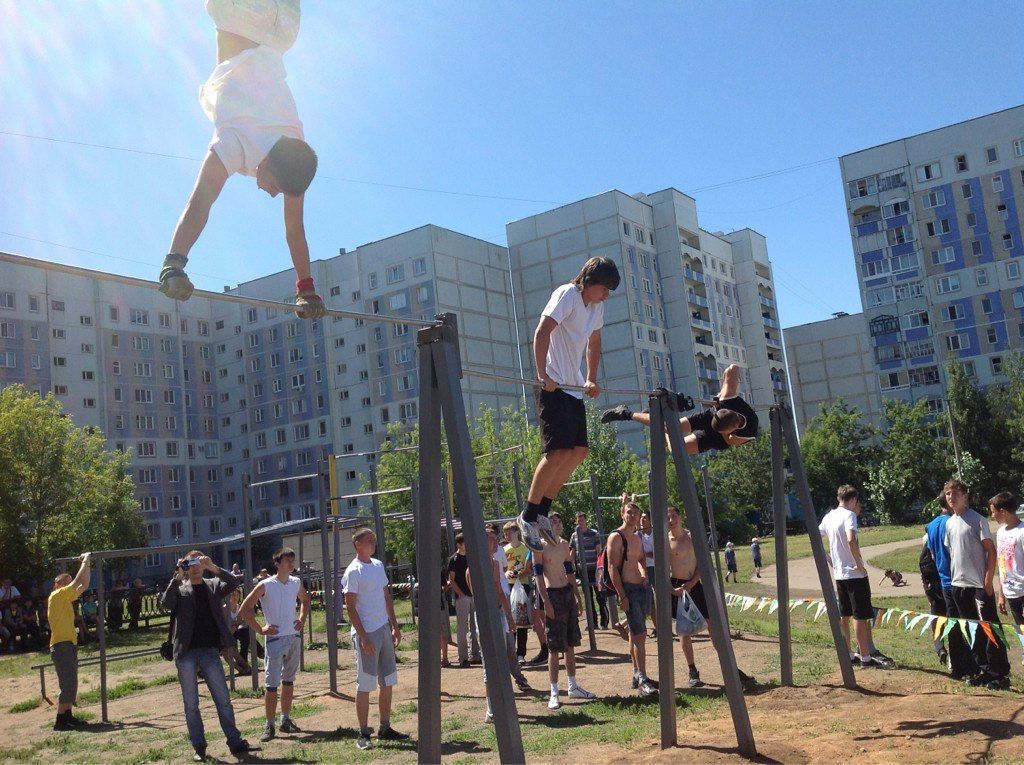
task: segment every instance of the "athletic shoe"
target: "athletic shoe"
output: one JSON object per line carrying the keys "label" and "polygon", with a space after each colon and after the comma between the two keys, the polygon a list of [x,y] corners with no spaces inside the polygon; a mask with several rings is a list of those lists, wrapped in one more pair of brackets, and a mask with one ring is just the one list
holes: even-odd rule
{"label": "athletic shoe", "polygon": [[470,660],[466,659],[459,662],[459,668],[466,669],[470,668],[471,666]]}
{"label": "athletic shoe", "polygon": [[631,420],[633,412],[624,403],[613,408],[604,411],[600,418],[600,422],[606,424],[615,421],[627,421]]}
{"label": "athletic shoe", "polygon": [[539,650],[538,654],[525,663],[529,666],[532,666],[547,663],[548,659],[548,651],[546,645]]}
{"label": "athletic shoe", "polygon": [[543,552],[543,547],[538,532],[537,524],[525,520],[523,512],[517,517],[516,521],[523,543],[530,549],[536,552]]}
{"label": "athletic shoe", "polygon": [[876,665],[882,668],[890,669],[894,667],[895,663],[891,658],[886,656],[879,651],[875,650],[870,657],[871,661]]}
{"label": "athletic shoe", "polygon": [[551,694],[549,700],[548,704],[548,708],[552,710],[558,710],[561,706],[560,700],[557,694]]}
{"label": "athletic shoe", "polygon": [[358,736],[356,743],[357,748],[361,750],[369,750],[373,745],[369,732],[361,731]]}
{"label": "athletic shoe", "polygon": [[72,731],[76,729],[62,714],[57,716],[53,728],[54,731]]}
{"label": "athletic shoe", "polygon": [[704,683],[700,678],[698,670],[695,668],[690,668],[689,672],[688,685],[691,688],[703,687]]}
{"label": "athletic shoe", "polygon": [[485,712],[484,721],[486,723],[494,723],[494,718],[493,713],[489,711]]}
{"label": "athletic shoe", "polygon": [[558,541],[555,536],[553,530],[550,520],[546,515],[538,515],[536,525],[539,534],[552,545],[556,545]]}
{"label": "athletic shoe", "polygon": [[442,668],[450,668],[453,666],[450,660],[442,660],[441,665]]}
{"label": "athletic shoe", "polygon": [[991,690],[1006,690],[1010,689],[1010,679],[1008,675],[1004,676],[996,677],[988,682],[985,687]]}
{"label": "athletic shoe", "polygon": [[194,290],[194,286],[183,269],[188,259],[183,255],[171,253],[165,257],[159,277],[160,284],[159,290],[174,300],[183,301],[188,300]]}
{"label": "athletic shoe", "polygon": [[527,692],[532,690],[532,688],[529,684],[528,680],[524,675],[515,679],[518,689],[522,692]]}
{"label": "athletic shoe", "polygon": [[234,755],[239,755],[257,751],[260,749],[251,745],[247,741],[243,739],[233,746],[229,747],[229,751]]}
{"label": "athletic shoe", "polygon": [[949,657],[947,649],[944,646],[937,654],[940,664],[948,669],[949,667]]}
{"label": "athletic shoe", "polygon": [[203,762],[206,760],[206,756],[205,751],[199,750],[195,750],[192,758],[193,762]]}
{"label": "athletic shoe", "polygon": [[280,731],[283,733],[296,733],[301,732],[301,729],[294,723],[290,717],[284,717],[280,723]]}
{"label": "athletic shoe", "polygon": [[634,689],[634,690],[638,688],[639,684],[639,680],[637,675],[633,674],[631,682],[631,688]]}
{"label": "athletic shoe", "polygon": [[377,736],[378,740],[399,741],[409,740],[411,735],[397,731],[389,725],[386,727],[382,727],[378,729]]}
{"label": "athletic shoe", "polygon": [[568,697],[572,699],[593,700],[597,698],[595,694],[588,691],[578,684],[569,689],[568,693]]}
{"label": "athletic shoe", "polygon": [[658,690],[649,679],[646,678],[639,683],[638,690],[641,695],[647,697],[657,695]]}
{"label": "athletic shoe", "polygon": [[260,738],[260,742],[267,742],[273,739],[276,735],[275,727],[273,723],[268,721],[265,726],[264,730]]}
{"label": "athletic shoe", "polygon": [[987,686],[990,683],[1000,678],[992,673],[987,671],[982,671],[968,679],[968,684],[975,687]]}
{"label": "athletic shoe", "polygon": [[79,728],[87,725],[87,721],[81,718],[75,717],[70,711],[66,713],[66,721],[76,728]]}

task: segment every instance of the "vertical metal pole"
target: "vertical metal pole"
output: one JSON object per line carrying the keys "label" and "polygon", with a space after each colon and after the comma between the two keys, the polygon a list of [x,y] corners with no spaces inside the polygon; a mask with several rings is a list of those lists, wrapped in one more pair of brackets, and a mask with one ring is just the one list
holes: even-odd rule
{"label": "vertical metal pole", "polygon": [[[417,622],[419,604],[417,588],[417,577],[415,573],[411,577],[409,594],[411,619],[413,625],[415,626]],[[410,481],[410,493],[411,497],[414,532],[414,535],[418,530],[419,507],[419,486],[416,480]]]}
{"label": "vertical metal pole", "polygon": [[[298,572],[300,581],[305,588],[305,583],[302,570],[304,553],[304,530],[301,525],[299,528],[298,549]],[[300,629],[299,633],[300,641],[300,670],[305,672],[305,641],[302,634],[303,630]],[[307,613],[307,621],[311,615],[312,609],[311,604]]]}
{"label": "vertical metal pole", "polygon": [[582,535],[580,535],[577,526],[576,541],[576,558],[580,573],[581,585],[584,592],[587,627],[590,650],[595,652],[597,648],[595,633],[596,626],[594,616],[595,605],[584,551]]}
{"label": "vertical metal pole", "polygon": [[947,411],[947,416],[954,453],[955,462],[958,476],[963,481],[963,476],[960,450],[953,418],[952,406],[948,396],[945,400]]}
{"label": "vertical metal pole", "polygon": [[799,500],[803,511],[805,524],[809,538],[820,584],[828,615],[843,681],[846,687],[852,689],[857,687],[848,645],[842,633],[838,604],[831,572],[826,561],[823,543],[818,530],[818,523],[802,459],[802,455],[794,426],[791,412],[783,403],[779,407],[781,427],[787,446]]}
{"label": "vertical metal pole", "polygon": [[439,580],[441,569],[441,555],[439,530],[442,500],[448,520],[449,539],[453,549],[451,520],[441,463],[441,415],[431,349],[436,330],[424,329],[418,333],[419,374],[419,478],[421,485],[419,509],[415,519],[416,557],[418,579],[421,585],[418,595],[420,614],[418,638],[418,762],[433,765],[441,762],[441,671],[440,667],[441,595]]}
{"label": "vertical metal pole", "polygon": [[[388,563],[383,521],[380,514],[379,497],[374,493],[371,498],[371,505],[374,522],[374,528],[377,541],[377,552],[387,571]],[[370,470],[370,480],[371,492],[376,492],[378,489],[376,465],[371,465]]]}
{"label": "vertical metal pole", "polygon": [[101,707],[101,718],[104,723],[109,722],[108,715],[106,649],[106,627],[105,623],[106,609],[105,589],[103,567],[104,559],[97,556],[96,563],[98,577],[97,590],[97,635],[99,646],[100,687]]}
{"label": "vertical metal pole", "polygon": [[[244,554],[246,589],[246,595],[253,591],[254,584],[253,560],[252,551],[251,508],[251,492],[249,475],[244,475],[242,489],[243,523]],[[256,631],[249,628],[249,662],[252,669],[250,676],[251,686],[254,691],[258,689],[258,664]]]}
{"label": "vertical metal pole", "polygon": [[524,506],[523,502],[521,482],[519,464],[517,460],[512,466],[513,484],[515,495],[515,503],[516,514],[521,513]]}
{"label": "vertical metal pole", "polygon": [[780,655],[780,683],[784,686],[793,686],[793,665],[789,602],[788,558],[786,531],[786,511],[784,489],[784,461],[780,416],[777,407],[773,406],[769,412],[770,420],[772,487],[775,545],[775,557],[777,577],[778,622]]}
{"label": "vertical metal pole", "polygon": [[[740,752],[748,757],[756,757],[756,746],[743,693],[729,632],[728,622],[723,593],[716,578],[702,576],[709,612],[709,631],[715,648],[718,654]],[[685,509],[688,525],[693,536],[698,572],[711,571],[713,566],[707,543],[707,537],[697,493],[677,416],[674,411],[673,397],[669,396],[662,401],[664,417],[678,485]]]}
{"label": "vertical metal pole", "polygon": [[[459,381],[461,371],[455,348],[458,341],[454,314],[445,314],[445,326],[436,329],[439,341],[431,347],[438,396],[440,400],[456,492],[458,498],[470,572],[474,582],[489,582],[492,572],[492,559],[489,553],[474,460],[468,431],[466,410]],[[474,593],[474,605],[482,650],[488,673],[487,691],[493,711],[500,762],[505,763],[524,763],[525,759],[515,699],[512,688],[505,635],[501,622],[497,591],[491,587],[477,587]]]}
{"label": "vertical metal pole", "polygon": [[[323,487],[325,467],[325,458],[318,459],[317,469],[320,492],[319,510],[321,526],[321,547],[323,578],[323,593],[327,638],[327,652],[329,675],[329,686],[332,694],[338,694],[337,671],[337,620],[335,616],[333,593],[335,583],[328,574],[328,565],[331,559],[328,540],[329,528],[329,497],[325,497]],[[337,529],[335,525],[335,543],[337,539]],[[327,455],[326,459],[333,459],[333,455]],[[335,547],[335,560],[337,557],[337,547]]]}
{"label": "vertical metal pole", "polygon": [[450,497],[447,477],[442,473],[440,480],[442,502],[445,516],[447,533],[448,549],[449,555],[454,555],[455,551],[455,536]]}
{"label": "vertical metal pole", "polygon": [[[331,568],[331,588],[334,613],[338,616],[335,620],[336,624],[343,623],[344,605],[343,594],[340,589],[341,572],[340,565],[340,546],[341,542],[339,517],[335,515],[333,525],[332,534],[333,556],[330,560]],[[327,566],[325,562],[325,580],[327,576]],[[327,590],[325,584],[325,600]]]}
{"label": "vertical metal pole", "polygon": [[702,476],[702,483],[704,488],[707,514],[711,541],[711,545],[714,551],[715,565],[716,572],[720,588],[723,593],[725,592],[724,581],[722,573],[721,556],[717,539],[717,532],[715,522],[711,492],[710,481],[707,469],[706,463],[702,461],[700,468]]}
{"label": "vertical metal pole", "polygon": [[595,526],[600,535],[604,535],[601,507],[597,485],[596,476],[591,471],[589,478],[592,500],[595,517]]}
{"label": "vertical metal pole", "polygon": [[651,445],[650,452],[650,509],[655,560],[655,580],[652,584],[655,592],[657,619],[658,681],[661,691],[659,695],[661,748],[665,749],[675,746],[677,742],[677,721],[673,643],[674,635],[672,620],[670,591],[671,587],[667,521],[667,498],[665,445],[663,436],[665,415],[662,405],[664,395],[649,396]]}

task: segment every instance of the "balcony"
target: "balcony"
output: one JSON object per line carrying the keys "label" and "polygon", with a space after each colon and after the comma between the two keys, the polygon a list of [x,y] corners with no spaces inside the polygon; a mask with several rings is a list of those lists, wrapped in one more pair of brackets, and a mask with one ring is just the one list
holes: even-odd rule
{"label": "balcony", "polygon": [[700,306],[705,308],[709,308],[709,302],[706,298],[688,290],[687,293],[687,298],[690,303],[694,305]]}
{"label": "balcony", "polygon": [[699,364],[697,366],[697,374],[699,378],[713,381],[718,379],[718,374],[716,369],[703,366]]}
{"label": "balcony", "polygon": [[782,346],[780,341],[770,337],[766,336],[765,340],[767,347],[782,350]]}
{"label": "balcony", "polygon": [[772,379],[772,386],[773,390],[780,391],[785,391],[786,387],[784,381],[780,380]]}
{"label": "balcony", "polygon": [[776,305],[775,301],[771,298],[760,295],[759,294],[759,298],[761,305],[770,308],[775,309]]}
{"label": "balcony", "polygon": [[778,330],[781,328],[779,322],[766,316],[762,315],[763,322],[765,326]]}
{"label": "balcony", "polygon": [[699,283],[704,284],[704,276],[703,272],[699,271],[694,271],[688,267],[684,267],[684,274],[685,278],[686,278]]}
{"label": "balcony", "polygon": [[692,327],[710,331],[713,329],[711,322],[702,318],[691,316],[690,322]]}
{"label": "balcony", "polygon": [[714,348],[713,343],[709,337],[703,334],[699,334],[694,337],[694,343],[700,345],[705,346],[709,348]]}

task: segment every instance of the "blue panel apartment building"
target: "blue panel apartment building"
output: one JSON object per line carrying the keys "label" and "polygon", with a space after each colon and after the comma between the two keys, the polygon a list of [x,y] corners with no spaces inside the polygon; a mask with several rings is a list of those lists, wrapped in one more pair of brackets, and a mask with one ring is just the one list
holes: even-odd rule
{"label": "blue panel apartment building", "polygon": [[945,365],[958,360],[982,385],[1000,381],[1005,352],[1024,348],[1024,242],[1021,235],[1021,207],[1024,203],[1024,105],[845,155],[840,159],[864,313],[882,397],[914,401],[925,397],[934,413],[944,411]]}

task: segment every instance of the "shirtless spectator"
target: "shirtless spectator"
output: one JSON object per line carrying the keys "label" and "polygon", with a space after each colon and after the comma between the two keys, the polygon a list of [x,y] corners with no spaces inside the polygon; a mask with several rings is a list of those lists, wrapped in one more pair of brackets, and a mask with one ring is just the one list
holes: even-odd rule
{"label": "shirtless spectator", "polygon": [[[669,540],[669,559],[672,591],[672,617],[676,617],[678,603],[684,592],[688,593],[704,618],[708,619],[708,610],[705,596],[699,573],[691,534],[689,530],[682,526],[679,510],[670,505],[667,509],[667,516]],[[693,689],[704,685],[696,668],[691,635],[680,635],[680,644],[689,669],[688,685]]]}
{"label": "shirtless spectator", "polygon": [[581,644],[581,634],[579,626],[580,605],[571,563],[569,542],[561,538],[563,526],[560,516],[554,512],[549,517],[554,543],[542,536],[542,552],[534,552],[534,572],[546,619],[546,631],[550,688],[549,710],[561,707],[558,690],[559,654],[564,652],[568,685],[568,698],[591,700],[597,697],[579,685],[576,678],[576,667],[574,649]]}
{"label": "shirtless spectator", "polygon": [[625,613],[628,627],[630,650],[633,667],[633,687],[638,689],[642,695],[651,695],[657,692],[657,685],[648,678],[646,671],[646,617],[651,612],[652,594],[647,577],[644,552],[641,539],[637,532],[641,514],[639,507],[632,501],[622,503],[622,525],[609,534],[606,544],[606,558],[609,562],[608,573],[612,586]]}

